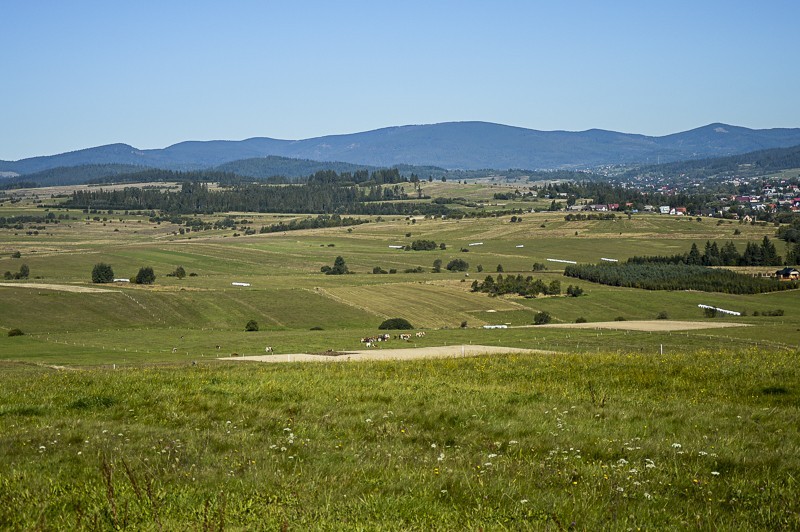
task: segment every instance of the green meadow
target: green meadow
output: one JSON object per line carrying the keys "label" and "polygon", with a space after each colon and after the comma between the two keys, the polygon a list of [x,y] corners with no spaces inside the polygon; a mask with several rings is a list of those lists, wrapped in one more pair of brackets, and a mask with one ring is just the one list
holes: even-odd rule
{"label": "green meadow", "polygon": [[[456,219],[384,217],[353,227],[257,234],[260,227],[302,216],[244,213],[200,217],[212,222],[229,215],[237,221],[232,229],[182,232],[182,226],[128,213],[87,213],[50,208],[69,219],[37,229],[0,229],[0,273],[30,267],[30,279],[2,281],[0,300],[0,527],[6,529],[443,529],[719,529],[770,530],[799,528],[800,422],[800,299],[796,290],[747,296],[687,291],[650,291],[604,286],[564,277],[562,260],[581,262],[681,253],[708,240],[745,244],[774,236],[776,227],[644,214],[610,220],[565,221],[563,212],[524,213],[515,224],[508,216]],[[267,364],[219,360],[232,355],[261,355],[270,346],[277,355],[363,349],[360,338],[375,335],[382,320],[401,316],[427,334],[406,343],[394,338],[380,348],[486,345],[537,350],[529,354],[406,361]],[[495,297],[469,291],[472,280],[498,275],[498,264],[504,275],[527,275],[582,287],[583,296]],[[655,320],[663,312],[672,320],[745,326],[682,331],[586,329],[532,326],[535,313],[549,312],[553,325],[592,322]],[[133,278],[140,267],[152,266],[157,278],[153,285],[91,283],[93,265],[110,263],[116,277]],[[490,202],[495,186],[434,183],[436,195]],[[24,202],[0,205],[0,216],[45,215],[31,196]],[[395,249],[420,238],[446,244],[432,252]],[[739,317],[706,318],[698,303],[743,312]],[[340,255],[352,275],[323,275]],[[443,267],[456,258],[470,263],[467,272],[449,272]],[[180,265],[189,275],[183,279],[167,276]],[[249,320],[258,322],[259,331],[245,332]],[[374,267],[398,273],[372,274]],[[431,271],[438,258],[443,271]],[[535,262],[548,268],[533,272]]]}

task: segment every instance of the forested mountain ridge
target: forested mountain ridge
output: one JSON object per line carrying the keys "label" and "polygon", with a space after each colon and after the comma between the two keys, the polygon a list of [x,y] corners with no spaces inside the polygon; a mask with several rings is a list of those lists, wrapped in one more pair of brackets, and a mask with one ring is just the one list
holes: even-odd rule
{"label": "forested mountain ridge", "polygon": [[640,175],[680,175],[690,178],[698,178],[734,174],[738,176],[761,175],[782,170],[800,168],[800,144],[786,148],[776,148],[745,153],[724,157],[668,163],[637,168],[624,173],[621,177],[630,177]]}
{"label": "forested mountain ridge", "polygon": [[515,168],[538,169],[587,168],[610,164],[648,164],[732,155],[763,149],[800,145],[800,128],[756,130],[722,124],[713,124],[685,132],[656,137],[594,129],[580,132],[543,131],[483,122],[450,122],[440,124],[399,126],[352,134],[336,135],[300,140],[283,140],[268,138],[253,138],[240,141],[195,141],[183,142],[161,149],[141,150],[125,144],[113,144],[61,154],[13,161],[0,161],[0,172],[13,172],[24,175],[56,167],[89,164],[124,164],[183,171],[213,168],[233,161],[271,156],[320,161],[338,161],[358,165],[389,167],[402,164],[434,166],[449,169]]}

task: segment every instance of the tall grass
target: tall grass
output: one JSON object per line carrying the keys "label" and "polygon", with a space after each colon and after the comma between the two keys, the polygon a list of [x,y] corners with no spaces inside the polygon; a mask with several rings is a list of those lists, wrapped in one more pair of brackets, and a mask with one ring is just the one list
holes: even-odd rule
{"label": "tall grass", "polygon": [[707,351],[688,355],[600,354],[501,356],[429,361],[334,364],[247,365],[233,364],[63,371],[5,362],[0,371],[0,445],[4,451],[0,473],[0,527],[11,529],[175,529],[179,528],[352,529],[686,529],[690,528],[797,529],[800,525],[796,480],[800,474],[800,355],[796,353]]}

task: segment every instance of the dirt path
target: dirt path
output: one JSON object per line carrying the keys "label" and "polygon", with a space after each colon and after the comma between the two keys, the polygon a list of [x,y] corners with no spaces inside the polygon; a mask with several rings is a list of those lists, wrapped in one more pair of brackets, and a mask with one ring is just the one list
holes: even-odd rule
{"label": "dirt path", "polygon": [[597,329],[606,329],[640,331],[649,332],[664,332],[722,328],[735,327],[743,327],[750,326],[749,324],[728,322],[697,322],[666,320],[638,320],[636,321],[620,321],[580,323],[533,325],[528,327],[543,328]]}
{"label": "dirt path", "polygon": [[277,363],[294,362],[338,362],[376,360],[407,360],[433,358],[453,358],[492,354],[518,353],[522,354],[535,353],[551,353],[547,351],[493,346],[471,345],[454,345],[452,346],[397,349],[378,349],[351,351],[339,356],[332,356],[303,353],[228,357],[217,359],[228,361],[252,361]]}
{"label": "dirt path", "polygon": [[118,291],[114,290],[74,285],[65,285],[38,283],[0,283],[0,287],[27,288],[82,293],[115,293]]}

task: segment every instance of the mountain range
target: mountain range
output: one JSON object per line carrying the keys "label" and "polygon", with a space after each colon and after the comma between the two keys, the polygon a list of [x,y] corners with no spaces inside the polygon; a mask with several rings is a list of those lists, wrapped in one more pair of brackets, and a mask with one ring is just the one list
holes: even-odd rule
{"label": "mountain range", "polygon": [[402,164],[433,166],[449,169],[587,169],[614,164],[652,164],[733,155],[759,150],[800,145],[800,128],[753,129],[717,123],[684,132],[658,137],[594,129],[580,132],[542,131],[485,122],[450,122],[437,124],[398,126],[351,134],[335,135],[299,140],[283,140],[261,137],[237,141],[186,141],[161,149],[142,150],[126,144],[112,144],[55,155],[42,156],[12,161],[0,161],[0,173],[24,175],[60,167],[114,164],[187,171],[212,168],[235,161],[273,156],[320,161],[333,161],[379,167],[390,167]]}

